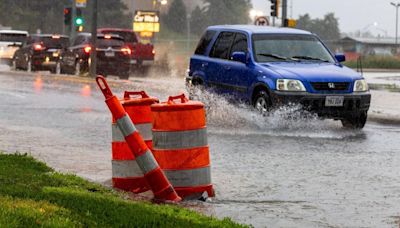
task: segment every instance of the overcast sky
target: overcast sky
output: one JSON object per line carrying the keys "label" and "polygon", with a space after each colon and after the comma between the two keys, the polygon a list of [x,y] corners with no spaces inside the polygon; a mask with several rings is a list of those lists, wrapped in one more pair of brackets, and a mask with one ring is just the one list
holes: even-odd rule
{"label": "overcast sky", "polygon": [[[358,30],[369,31],[375,34],[379,33],[384,35],[385,31],[389,34],[387,35],[394,37],[395,35],[395,26],[396,10],[394,6],[390,5],[391,0],[287,0],[289,5],[288,12],[288,16],[290,16],[291,9],[289,4],[293,4],[292,13],[293,11],[293,18],[297,19],[299,15],[310,14],[311,18],[322,18],[326,13],[333,12],[338,19],[339,17],[339,25],[342,32],[353,32]],[[270,0],[252,0],[254,8],[266,12],[269,16],[270,6]],[[375,22],[378,26],[373,26]]]}

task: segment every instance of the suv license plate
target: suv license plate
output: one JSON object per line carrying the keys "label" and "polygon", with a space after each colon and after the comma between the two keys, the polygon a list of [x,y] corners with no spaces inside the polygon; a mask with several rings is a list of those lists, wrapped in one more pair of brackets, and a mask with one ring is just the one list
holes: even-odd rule
{"label": "suv license plate", "polygon": [[344,98],[344,96],[327,96],[325,100],[325,106],[328,107],[339,107],[343,106]]}
{"label": "suv license plate", "polygon": [[114,57],[115,56],[114,52],[105,52],[105,56],[110,57]]}

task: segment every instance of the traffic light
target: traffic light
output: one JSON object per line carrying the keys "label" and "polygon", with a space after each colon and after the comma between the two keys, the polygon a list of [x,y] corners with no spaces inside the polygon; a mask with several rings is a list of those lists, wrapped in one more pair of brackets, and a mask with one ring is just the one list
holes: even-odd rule
{"label": "traffic light", "polygon": [[64,10],[64,25],[69,26],[67,25],[71,25],[72,10],[71,7],[65,7]]}
{"label": "traffic light", "polygon": [[80,8],[77,8],[76,11],[76,17],[74,19],[75,26],[80,27],[78,26],[83,26],[84,24],[84,20],[82,16],[82,12]]}
{"label": "traffic light", "polygon": [[270,0],[271,2],[271,11],[270,15],[274,17],[279,17],[279,10],[280,0]]}

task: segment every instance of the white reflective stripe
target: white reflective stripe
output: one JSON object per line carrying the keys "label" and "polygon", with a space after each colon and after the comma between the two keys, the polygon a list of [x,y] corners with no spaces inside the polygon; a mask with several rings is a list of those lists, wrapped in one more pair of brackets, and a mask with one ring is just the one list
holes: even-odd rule
{"label": "white reflective stripe", "polygon": [[129,116],[126,114],[125,116],[121,118],[116,121],[118,126],[122,133],[124,137],[128,136],[135,132],[136,130],[136,129],[131,120]]}
{"label": "white reflective stripe", "polygon": [[137,157],[136,156],[136,160],[143,173],[146,174],[155,169],[159,166],[152,153],[148,150],[142,155]]}
{"label": "white reflective stripe", "polygon": [[138,131],[141,135],[143,139],[143,140],[147,141],[148,140],[152,140],[152,123],[146,123],[144,124],[136,124],[135,126]]}
{"label": "white reflective stripe", "polygon": [[204,167],[202,168],[186,170],[163,170],[168,179],[174,187],[187,187],[202,186],[206,185],[211,184],[211,178],[210,167]]}
{"label": "white reflective stripe", "polygon": [[118,127],[116,123],[113,123],[112,126],[112,142],[125,142],[125,141],[124,137],[121,131]]}
{"label": "white reflective stripe", "polygon": [[137,163],[136,160],[112,160],[112,177],[120,178],[137,177],[143,177],[143,173]]}
{"label": "white reflective stripe", "polygon": [[[136,124],[135,126],[137,130],[145,141],[152,140],[152,124],[150,123],[146,124]],[[112,142],[125,142],[125,139],[121,131],[118,127],[116,123],[113,123],[112,126]]]}
{"label": "white reflective stripe", "polygon": [[207,131],[205,127],[203,129],[184,131],[165,132],[159,131],[153,131],[153,145],[154,149],[178,149],[191,148],[207,146],[208,145],[207,138]]}

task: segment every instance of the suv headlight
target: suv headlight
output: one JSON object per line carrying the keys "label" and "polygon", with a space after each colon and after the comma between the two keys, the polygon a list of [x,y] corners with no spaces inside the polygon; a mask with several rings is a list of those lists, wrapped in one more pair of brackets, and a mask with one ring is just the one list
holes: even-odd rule
{"label": "suv headlight", "polygon": [[353,91],[356,92],[364,92],[369,90],[367,82],[363,79],[359,80],[357,80],[355,81]]}
{"label": "suv headlight", "polygon": [[277,82],[277,90],[282,91],[306,91],[306,90],[302,82],[298,80],[290,79],[278,79]]}

